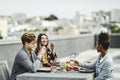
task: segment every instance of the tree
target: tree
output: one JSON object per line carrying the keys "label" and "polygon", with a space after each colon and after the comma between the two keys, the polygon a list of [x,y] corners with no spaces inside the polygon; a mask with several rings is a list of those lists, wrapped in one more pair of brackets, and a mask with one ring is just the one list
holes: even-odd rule
{"label": "tree", "polygon": [[54,15],[53,14],[48,17],[44,19],[46,20],[50,20],[48,21],[57,20],[59,19]]}
{"label": "tree", "polygon": [[61,26],[57,26],[59,27],[56,27],[52,30],[54,31],[58,32],[58,31],[63,29],[63,27]]}
{"label": "tree", "polygon": [[0,33],[0,39],[2,39],[3,38],[1,34],[1,31]]}
{"label": "tree", "polygon": [[43,31],[47,32],[49,30],[46,28],[44,28]]}
{"label": "tree", "polygon": [[120,33],[120,26],[116,25],[112,25],[111,28],[111,32],[114,33]]}

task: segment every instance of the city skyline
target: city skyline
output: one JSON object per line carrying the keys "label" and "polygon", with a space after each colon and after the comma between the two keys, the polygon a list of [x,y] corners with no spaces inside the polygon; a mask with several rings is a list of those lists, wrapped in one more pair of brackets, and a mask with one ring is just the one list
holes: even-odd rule
{"label": "city skyline", "polygon": [[29,16],[50,16],[48,15],[53,14],[61,18],[73,18],[75,16],[75,12],[77,12],[77,11],[81,14],[90,15],[91,12],[102,10],[108,11],[114,9],[120,9],[120,4],[119,6],[120,0],[103,0],[105,1],[97,0],[0,0],[0,15],[11,15],[15,13],[25,13]]}

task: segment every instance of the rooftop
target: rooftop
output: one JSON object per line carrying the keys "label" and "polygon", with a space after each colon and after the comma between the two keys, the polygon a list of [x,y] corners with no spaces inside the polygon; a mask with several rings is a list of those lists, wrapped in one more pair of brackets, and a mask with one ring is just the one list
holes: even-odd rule
{"label": "rooftop", "polygon": [[[60,37],[57,36],[56,38],[50,38],[50,42],[53,42],[55,45],[57,55],[59,60],[60,60],[64,61],[68,59],[68,55],[69,57],[72,53],[76,53],[77,57],[75,58],[80,61],[88,61],[86,60],[90,61],[94,60],[95,56],[96,58],[97,53],[95,49],[96,36],[92,34],[88,34],[88,35],[70,36],[66,36]],[[10,71],[11,73],[11,69],[14,61],[15,56],[18,51],[22,46],[22,45],[20,40],[8,40],[4,41],[4,40],[2,41],[1,39],[0,44],[0,60],[7,60]],[[110,50],[109,50],[111,55],[112,55],[114,62],[114,69],[115,67],[114,74],[115,78],[120,79],[119,74],[120,76],[120,61],[119,63],[120,59],[120,34],[115,35],[114,33],[114,35],[110,35]],[[86,56],[87,55],[89,56]]]}

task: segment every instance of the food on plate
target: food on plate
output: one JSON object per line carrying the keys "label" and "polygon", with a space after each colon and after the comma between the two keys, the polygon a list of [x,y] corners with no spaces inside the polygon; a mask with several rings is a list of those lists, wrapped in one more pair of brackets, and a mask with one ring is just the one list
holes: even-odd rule
{"label": "food on plate", "polygon": [[71,64],[71,61],[66,61],[66,63],[61,65],[60,68],[62,70],[70,71],[73,70],[79,70],[80,67],[79,67],[77,62],[74,62],[74,64]]}
{"label": "food on plate", "polygon": [[74,67],[73,65],[73,70],[79,70],[80,67],[75,65]]}

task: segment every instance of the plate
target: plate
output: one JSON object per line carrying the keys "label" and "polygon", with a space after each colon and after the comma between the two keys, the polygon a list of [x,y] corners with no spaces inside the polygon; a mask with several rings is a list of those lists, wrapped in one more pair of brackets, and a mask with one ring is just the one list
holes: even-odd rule
{"label": "plate", "polygon": [[94,72],[94,70],[89,68],[82,68],[82,66],[79,70],[79,72],[86,73],[90,73]]}
{"label": "plate", "polygon": [[51,72],[51,67],[41,67],[43,68],[39,68],[38,67],[37,72]]}

